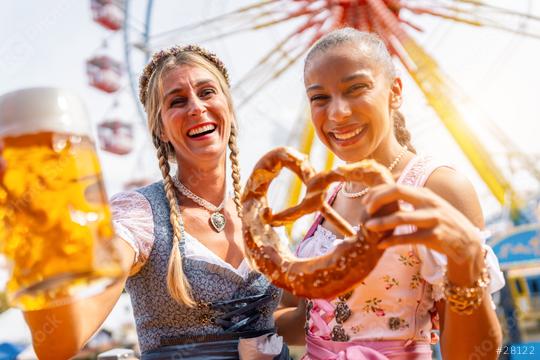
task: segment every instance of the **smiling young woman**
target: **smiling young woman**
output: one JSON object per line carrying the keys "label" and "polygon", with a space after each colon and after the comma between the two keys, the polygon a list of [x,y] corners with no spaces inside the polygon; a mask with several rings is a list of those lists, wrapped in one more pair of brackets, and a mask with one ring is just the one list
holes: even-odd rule
{"label": "smiling young woman", "polygon": [[[403,117],[398,111],[402,101],[402,83],[394,68],[391,57],[382,41],[374,35],[347,28],[332,32],[319,40],[307,54],[304,71],[305,85],[315,129],[320,140],[342,160],[351,163],[371,158],[388,167],[396,181],[396,185],[385,185],[369,188],[360,183],[350,182],[338,185],[329,200],[333,208],[351,224],[357,224],[363,211],[373,214],[382,207],[395,201],[402,202],[401,210],[390,215],[371,219],[366,225],[372,231],[383,232],[393,230],[393,235],[382,239],[378,246],[386,250],[380,261],[363,283],[350,293],[333,300],[309,299],[307,308],[306,335],[307,353],[303,359],[318,360],[331,358],[350,359],[431,359],[432,315],[437,314],[440,320],[443,358],[463,359],[474,353],[475,348],[487,341],[491,342],[492,353],[483,353],[482,358],[496,359],[495,350],[500,343],[500,328],[489,295],[504,285],[497,261],[481,232],[484,225],[479,203],[471,184],[453,169],[427,156],[415,154]],[[296,252],[302,257],[312,257],[324,254],[340,242],[336,228],[319,216]]]}

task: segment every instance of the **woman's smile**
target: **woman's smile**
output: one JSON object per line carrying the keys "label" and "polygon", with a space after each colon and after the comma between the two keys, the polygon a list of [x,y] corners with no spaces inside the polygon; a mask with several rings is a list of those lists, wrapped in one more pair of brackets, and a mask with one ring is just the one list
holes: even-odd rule
{"label": "woman's smile", "polygon": [[359,127],[346,129],[336,129],[328,132],[329,136],[333,142],[340,146],[347,146],[355,143],[361,140],[364,136],[367,131],[367,124]]}
{"label": "woman's smile", "polygon": [[188,130],[187,135],[191,140],[199,141],[211,138],[215,133],[216,135],[217,124],[212,122],[206,122],[195,126]]}

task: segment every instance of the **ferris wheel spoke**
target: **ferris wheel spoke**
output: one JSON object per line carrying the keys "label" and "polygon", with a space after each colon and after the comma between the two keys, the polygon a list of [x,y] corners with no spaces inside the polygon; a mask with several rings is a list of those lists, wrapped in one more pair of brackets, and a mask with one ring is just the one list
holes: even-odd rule
{"label": "ferris wheel spoke", "polygon": [[[296,55],[292,56],[289,56],[288,60],[279,62],[282,64],[264,64],[264,66],[258,67],[254,73],[258,76],[249,77],[249,83],[245,80],[242,87],[237,85],[232,89],[238,92],[238,91],[249,92],[241,100],[238,106],[240,108],[246,104],[250,100],[271,81],[276,79],[280,76],[294,64],[298,61],[301,56],[308,50],[309,46],[305,46],[299,49]],[[250,87],[250,90],[242,90],[246,87]]]}
{"label": "ferris wheel spoke", "polygon": [[482,7],[487,9],[496,10],[496,12],[502,14],[511,15],[524,18],[537,21],[540,21],[540,16],[538,16],[528,13],[513,10],[493,5],[483,2],[479,1],[467,0],[456,0],[457,2],[462,3],[472,4],[478,7]]}
{"label": "ferris wheel spoke", "polygon": [[[417,14],[428,14],[437,17],[472,26],[483,27],[487,27],[523,36],[534,38],[540,38],[540,33],[528,31],[518,28],[513,28],[509,25],[497,22],[493,20],[493,16],[489,16],[479,13],[473,14],[465,12],[463,9],[458,9],[454,7],[443,9],[432,9],[407,5],[403,7]],[[533,17],[529,17],[526,19],[533,19]],[[461,15],[455,15],[459,13]]]}
{"label": "ferris wheel spoke", "polygon": [[370,6],[368,6],[367,9],[368,16],[370,19],[371,30],[378,34],[385,44],[387,48],[392,49],[394,48],[393,44],[389,41],[391,32],[388,27],[377,15],[376,11]]}
{"label": "ferris wheel spoke", "polygon": [[448,20],[473,26],[482,26],[482,22],[478,20],[474,19],[469,19],[464,17],[460,17],[457,13],[461,13],[461,11],[455,11],[459,9],[454,9],[450,12],[444,12],[449,10],[447,9],[434,9],[412,6],[404,6],[405,9],[410,10],[416,14],[425,14],[430,15]]}
{"label": "ferris wheel spoke", "polygon": [[[461,6],[458,4],[447,5],[449,4],[442,5],[430,15],[438,16],[441,14],[448,16],[452,14],[460,14],[463,21],[470,21],[474,26],[476,21],[479,23],[478,26],[490,26],[485,24],[486,23],[494,22],[498,18],[502,20],[513,19],[522,21],[527,20],[540,25],[540,16],[524,12],[517,11],[496,6],[491,5],[483,2],[473,1],[465,1],[461,0],[456,2],[470,4],[470,6]],[[499,25],[501,30],[504,30],[501,28],[512,28],[504,25]],[[429,9],[425,7],[422,8],[427,14]],[[405,6],[410,9],[416,7],[412,5]],[[527,34],[519,34],[523,35],[527,36]]]}
{"label": "ferris wheel spoke", "polygon": [[[221,39],[245,32],[257,30],[276,25],[289,21],[295,18],[307,17],[324,11],[325,7],[313,8],[308,8],[310,4],[308,3],[293,11],[284,12],[279,9],[269,8],[267,9],[262,7],[274,4],[278,2],[274,0],[238,9],[232,12],[199,22],[181,27],[158,34],[152,36],[148,47],[151,49],[159,48],[164,44],[168,44],[172,42],[181,34],[183,40],[187,37],[197,42],[206,42]],[[211,27],[216,29],[216,34],[208,36],[208,29]],[[221,29],[230,29],[224,33]]]}
{"label": "ferris wheel spoke", "polygon": [[[237,85],[241,85],[246,80],[253,76],[256,71],[261,67],[268,65],[272,66],[277,64],[269,64],[274,56],[278,62],[282,58],[287,58],[289,53],[298,47],[289,45],[291,41],[304,35],[307,31],[312,30],[318,31],[324,23],[324,19],[316,19],[314,14],[302,25],[285,37],[266,53],[259,61],[252,70],[251,70],[239,81]],[[308,41],[310,46],[314,41]],[[291,49],[284,49],[288,46]]]}
{"label": "ferris wheel spoke", "polygon": [[423,32],[425,30],[412,22],[402,18],[399,18],[399,22],[419,32]]}
{"label": "ferris wheel spoke", "polygon": [[[242,104],[247,103],[257,91],[261,90],[267,82],[277,78],[282,74],[300,58],[318,38],[320,38],[324,33],[321,29],[325,23],[325,19],[317,19],[314,14],[303,24],[284,38],[262,57],[260,61],[241,79],[235,85],[235,89],[239,89],[250,83],[255,90],[243,98]],[[254,79],[258,79],[259,85],[253,85]]]}
{"label": "ferris wheel spoke", "polygon": [[185,25],[158,33],[152,35],[152,39],[155,40],[162,38],[176,37],[179,33],[192,32],[192,31],[207,27],[217,27],[224,29],[226,25],[245,23],[252,23],[253,18],[248,15],[253,10],[259,10],[263,13],[260,9],[276,3],[280,0],[268,0],[266,1],[258,2],[254,4],[236,9],[230,12],[196,22]]}
{"label": "ferris wheel spoke", "polygon": [[521,28],[512,28],[509,26],[492,22],[485,22],[480,25],[482,26],[490,28],[499,30],[517,35],[536,39],[540,39],[540,32],[532,32],[520,29]]}

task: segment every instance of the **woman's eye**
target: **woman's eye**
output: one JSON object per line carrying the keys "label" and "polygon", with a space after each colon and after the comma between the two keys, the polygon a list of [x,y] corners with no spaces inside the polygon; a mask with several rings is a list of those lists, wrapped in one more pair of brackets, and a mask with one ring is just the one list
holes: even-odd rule
{"label": "woman's eye", "polygon": [[201,97],[205,97],[209,96],[213,94],[216,94],[216,90],[212,88],[206,88],[201,91]]}
{"label": "woman's eye", "polygon": [[367,84],[360,83],[362,84],[355,84],[351,86],[348,90],[349,94],[350,93],[360,90],[366,89],[368,87]]}
{"label": "woman's eye", "polygon": [[327,95],[312,95],[314,96],[310,97],[310,102],[318,102],[323,101],[329,98]]}
{"label": "woman's eye", "polygon": [[170,105],[171,107],[176,106],[182,105],[186,103],[186,99],[182,97],[178,97],[180,98],[175,98],[171,101]]}

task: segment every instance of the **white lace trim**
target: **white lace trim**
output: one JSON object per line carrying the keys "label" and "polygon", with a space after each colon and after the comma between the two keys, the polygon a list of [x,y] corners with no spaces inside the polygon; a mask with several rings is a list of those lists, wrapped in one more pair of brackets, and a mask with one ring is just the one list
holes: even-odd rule
{"label": "white lace trim", "polygon": [[[135,260],[130,273],[132,275],[139,271],[143,267],[150,255],[154,242],[154,225],[152,209],[150,204],[145,196],[135,191],[128,191],[119,193],[113,196],[110,201],[111,205],[113,221],[113,225],[118,236],[128,243],[134,250],[136,254]],[[251,270],[246,260],[243,260],[237,268],[226,262],[210,250],[205,245],[186,232],[185,247],[185,257],[207,262],[230,270],[236,273],[243,278],[246,279]]]}
{"label": "white lace trim", "polygon": [[128,191],[119,193],[113,196],[110,201],[113,221],[113,225],[118,236],[132,246],[136,254],[134,263],[132,267],[131,276],[140,270],[150,255],[154,240],[154,225],[152,211],[151,207],[147,199],[141,194],[135,191]]}

